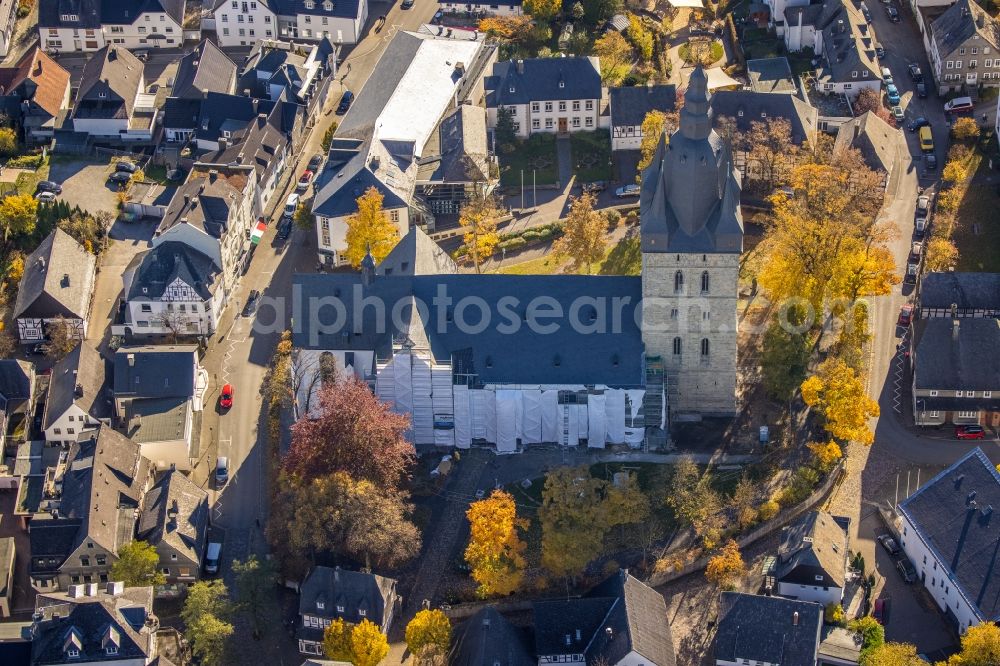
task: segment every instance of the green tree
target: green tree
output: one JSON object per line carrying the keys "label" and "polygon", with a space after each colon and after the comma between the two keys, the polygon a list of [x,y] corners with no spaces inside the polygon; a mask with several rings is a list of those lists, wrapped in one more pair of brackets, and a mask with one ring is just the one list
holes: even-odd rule
{"label": "green tree", "polygon": [[952,135],[956,140],[968,143],[972,143],[979,139],[980,133],[980,129],[974,118],[968,117],[964,117],[956,120],[952,128]]}
{"label": "green tree", "polygon": [[690,525],[702,540],[705,547],[711,549],[717,545],[722,525],[722,499],[709,485],[707,476],[703,478],[696,464],[689,458],[683,458],[675,464],[666,503],[672,509],[675,516],[682,524]]}
{"label": "green tree", "polygon": [[11,237],[15,238],[32,234],[35,229],[37,217],[38,203],[31,194],[15,194],[4,197],[0,202],[0,223],[4,231],[4,243],[10,242]]}
{"label": "green tree", "polygon": [[542,494],[542,505],[538,512],[542,530],[542,566],[555,576],[572,579],[583,571],[587,564],[600,554],[607,529],[604,501],[606,482],[591,476],[586,465],[578,467],[558,467],[547,474]]}
{"label": "green tree", "polygon": [[746,574],[746,567],[738,546],[735,540],[730,539],[718,553],[708,561],[705,572],[705,576],[708,581],[721,589],[728,590],[733,589],[740,578]]}
{"label": "green tree", "polygon": [[146,541],[134,540],[122,546],[118,552],[118,559],[112,566],[110,574],[111,580],[124,582],[127,587],[135,587],[155,585],[163,585],[166,581],[165,576],[158,571],[159,555],[154,547]]}
{"label": "green tree", "polygon": [[338,122],[333,122],[324,133],[321,142],[321,147],[324,153],[328,152],[332,143],[333,138],[338,126]]}
{"label": "green tree", "polygon": [[592,26],[597,26],[621,11],[623,7],[623,0],[581,0],[585,11],[584,20]]}
{"label": "green tree", "polygon": [[16,155],[18,151],[17,133],[13,129],[6,127],[0,127],[0,156],[10,157]]}
{"label": "green tree", "polygon": [[773,322],[764,335],[760,360],[763,385],[768,395],[777,400],[790,400],[795,391],[806,377],[810,355],[810,343],[803,334],[790,331],[779,322]]}
{"label": "green tree", "polygon": [[258,560],[254,554],[244,562],[237,560],[233,562],[232,569],[236,576],[237,602],[238,609],[248,615],[251,621],[254,637],[259,638],[262,633],[273,608],[273,588],[276,582],[276,573],[270,560]]}
{"label": "green tree", "polygon": [[450,619],[439,609],[428,610],[424,609],[418,612],[411,621],[407,624],[405,632],[405,641],[410,652],[415,655],[425,655],[429,652],[442,655],[447,654],[450,645],[452,629]]}
{"label": "green tree", "polygon": [[468,249],[477,273],[481,273],[481,265],[492,256],[500,239],[497,227],[502,214],[497,205],[494,196],[488,195],[481,198],[477,197],[468,202],[461,210],[459,221],[464,234],[463,241]]}
{"label": "green tree", "polygon": [[869,651],[878,649],[885,643],[884,628],[876,619],[869,615],[858,619],[849,623],[849,629],[859,634],[862,642],[862,657]]}
{"label": "green tree", "polygon": [[76,326],[60,314],[47,324],[46,331],[48,339],[43,345],[46,356],[51,359],[57,361],[63,358],[73,350],[81,342]]}
{"label": "green tree", "polygon": [[233,625],[220,619],[213,615],[205,615],[200,617],[187,627],[187,635],[192,644],[192,653],[199,658],[201,664],[205,666],[221,666],[226,663],[225,656],[227,643],[234,630]]}
{"label": "green tree", "polygon": [[651,32],[645,25],[640,17],[634,14],[629,14],[629,26],[626,32],[629,40],[636,49],[640,57],[645,62],[652,60],[653,50],[653,36]]}
{"label": "green tree", "polygon": [[623,472],[624,477],[618,477],[619,481],[608,486],[606,493],[604,510],[609,528],[620,524],[623,540],[627,525],[635,525],[646,520],[650,514],[650,502],[648,497],[639,486],[637,476],[628,472]]}
{"label": "green tree", "polygon": [[233,627],[229,620],[232,610],[226,587],[221,580],[198,581],[188,588],[188,594],[181,612],[181,618],[186,628],[186,637],[191,641],[194,653],[205,666],[221,666],[224,662],[227,642],[233,631]]}
{"label": "green tree", "polygon": [[514,126],[513,112],[504,106],[497,109],[497,120],[495,130],[495,138],[501,152],[511,152],[514,148],[515,143],[517,138]]}

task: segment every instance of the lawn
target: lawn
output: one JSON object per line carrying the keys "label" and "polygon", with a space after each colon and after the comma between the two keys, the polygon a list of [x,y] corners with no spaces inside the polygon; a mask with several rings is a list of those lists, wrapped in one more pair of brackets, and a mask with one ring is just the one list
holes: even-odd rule
{"label": "lawn", "polygon": [[[956,216],[958,223],[953,233],[953,239],[959,251],[958,271],[985,272],[1000,272],[1000,254],[997,250],[1000,246],[1000,217],[995,213],[1000,206],[1000,194],[995,186],[973,182],[969,187]],[[988,161],[984,160],[980,169],[980,174],[989,168]]]}
{"label": "lawn", "polygon": [[557,175],[556,138],[553,133],[537,133],[522,141],[517,141],[514,150],[508,153],[501,151],[499,156],[501,175],[501,184],[505,186],[520,186],[522,182],[522,172],[525,185],[532,185],[532,171],[537,185],[547,185],[555,183]]}
{"label": "lawn", "polygon": [[[638,236],[625,238],[607,248],[605,257],[592,270],[593,274],[608,275],[639,275],[641,270],[641,250]],[[500,268],[499,272],[503,274],[526,275],[547,275],[566,272],[568,259],[558,258],[551,254],[521,262],[506,264]]]}
{"label": "lawn", "polygon": [[16,182],[16,187],[19,194],[35,194],[37,183],[48,178],[50,167],[47,160],[39,169],[33,172],[25,172],[18,175]]}
{"label": "lawn", "polygon": [[605,129],[591,132],[575,132],[570,135],[573,169],[578,182],[591,182],[611,179],[611,147],[610,134]]}

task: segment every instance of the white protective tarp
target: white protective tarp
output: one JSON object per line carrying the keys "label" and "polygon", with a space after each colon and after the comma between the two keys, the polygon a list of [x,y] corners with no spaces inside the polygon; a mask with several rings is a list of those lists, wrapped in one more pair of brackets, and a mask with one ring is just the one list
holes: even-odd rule
{"label": "white protective tarp", "polygon": [[641,389],[630,389],[626,391],[629,401],[629,411],[628,418],[630,425],[625,428],[625,440],[631,448],[639,448],[643,443],[645,436],[645,428],[638,415],[644,397],[645,391]]}
{"label": "white protective tarp", "polygon": [[472,434],[472,420],[470,410],[470,394],[467,386],[463,385],[455,385],[453,388],[454,410],[454,418],[455,426],[454,435],[455,445],[461,449],[469,449],[471,445]]}
{"label": "white protective tarp", "polygon": [[541,394],[541,441],[548,443],[555,443],[561,441],[562,430],[561,427],[562,423],[560,406],[558,402],[558,390],[543,390]]}
{"label": "white protective tarp", "polygon": [[496,439],[495,441],[497,453],[514,453],[517,449],[517,425],[516,421],[518,408],[520,401],[520,392],[515,390],[506,390],[502,389],[495,392]]}
{"label": "white protective tarp", "polygon": [[377,368],[376,381],[376,394],[380,401],[393,406],[395,402],[394,389],[394,366],[390,360],[388,363],[382,364]]}
{"label": "white protective tarp", "polygon": [[[439,446],[455,446],[453,389],[452,384],[452,371],[450,365],[440,364],[434,364],[431,369],[432,377],[432,398],[434,417],[434,445]],[[446,427],[450,422],[451,428]]]}
{"label": "white protective tarp", "polygon": [[486,404],[487,398],[486,391],[475,389],[468,389],[470,401],[470,412],[471,434],[472,439],[487,439],[487,408]]}
{"label": "white protective tarp", "polygon": [[612,444],[622,444],[625,440],[625,392],[621,389],[609,389],[605,391],[607,440]]}
{"label": "white protective tarp", "polygon": [[412,399],[411,372],[410,373],[411,358],[409,354],[402,353],[394,355],[390,363],[393,367],[393,381],[394,411],[401,413],[412,413],[413,406]]}
{"label": "white protective tarp", "polygon": [[495,395],[494,390],[481,390],[482,396],[483,417],[485,425],[485,432],[484,439],[488,442],[493,443],[497,443],[497,421]]}
{"label": "white protective tarp", "polygon": [[523,444],[537,444],[542,442],[542,391],[533,389],[523,389],[522,394],[522,405],[521,438]]}
{"label": "white protective tarp", "polygon": [[429,359],[420,354],[410,354],[411,362],[411,381],[413,406],[412,415],[413,439],[414,443],[430,445],[435,443],[435,436],[433,431],[434,413],[432,398],[432,373]]}
{"label": "white protective tarp", "polygon": [[606,427],[605,423],[606,415],[606,399],[604,394],[597,394],[595,393],[588,396],[588,448],[604,448],[606,441]]}
{"label": "white protective tarp", "polygon": [[577,431],[577,441],[573,444],[577,446],[582,439],[587,439],[589,435],[588,420],[588,404],[575,404],[577,405],[572,405],[575,415]]}

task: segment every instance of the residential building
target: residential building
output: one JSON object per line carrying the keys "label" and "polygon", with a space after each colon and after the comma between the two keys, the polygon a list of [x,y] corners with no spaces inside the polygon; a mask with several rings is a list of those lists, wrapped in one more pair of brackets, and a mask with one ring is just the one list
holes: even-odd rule
{"label": "residential building", "polygon": [[395,580],[374,574],[317,566],[309,574],[301,585],[299,612],[302,623],[298,632],[299,650],[301,654],[323,655],[323,629],[339,618],[352,625],[365,620],[375,623],[383,633],[387,632],[402,599],[397,594]]}
{"label": "residential building", "polygon": [[515,134],[519,137],[526,137],[535,132],[566,133],[578,131],[593,131],[599,128],[604,97],[598,58],[594,56],[582,57],[535,58],[498,62],[493,66],[492,75],[486,78],[488,123],[491,129],[496,128],[498,109],[503,108],[511,112]]}
{"label": "residential building", "polygon": [[263,39],[304,40],[310,41],[326,38],[335,44],[354,44],[360,40],[368,13],[368,0],[350,0],[343,2],[328,0],[219,0],[213,9],[219,46],[227,47],[252,45]]}
{"label": "residential building", "polygon": [[139,141],[152,139],[158,110],[155,105],[155,94],[145,93],[142,62],[126,49],[109,44],[96,52],[85,64],[72,115],[72,125],[74,132],[102,140]]}
{"label": "residential building", "polygon": [[537,661],[522,630],[514,626],[493,607],[489,606],[478,611],[455,628],[447,661],[450,666],[480,666],[484,664],[490,664],[494,666],[537,666]]}
{"label": "residential building", "polygon": [[612,151],[631,150],[639,150],[642,142],[642,124],[648,113],[654,110],[665,113],[671,113],[676,105],[676,88],[672,85],[652,85],[648,86],[618,87],[609,89],[609,99],[611,130],[611,143]]}
{"label": "residential building", "polygon": [[105,583],[120,547],[133,540],[136,513],[141,509],[143,497],[153,482],[153,468],[140,453],[139,446],[107,426],[89,432],[61,455],[57,466],[47,473],[45,513],[35,514],[29,525],[30,554],[29,573],[34,587],[40,591],[55,589],[67,590],[70,585]]}
{"label": "residential building", "polygon": [[947,272],[925,272],[919,283],[919,317],[924,318],[946,317],[951,318],[977,317],[1000,318],[1000,273],[986,273],[945,271]]}
{"label": "residential building", "polygon": [[52,138],[57,118],[70,106],[70,73],[37,46],[26,52],[14,67],[0,67],[0,98],[10,117],[19,119],[25,142],[30,143],[47,141]]}
{"label": "residential building", "polygon": [[109,422],[111,415],[110,393],[107,389],[106,379],[107,375],[106,361],[88,341],[84,341],[53,366],[49,381],[48,390],[41,426],[48,444],[70,446],[84,431],[97,427],[103,422]]}
{"label": "residential building", "polygon": [[442,13],[466,16],[509,16],[522,14],[522,0],[495,0],[477,1],[469,3],[452,0],[438,0],[438,4]]}
{"label": "residential building", "polygon": [[898,508],[902,523],[900,546],[917,569],[919,582],[925,587],[953,629],[960,634],[983,622],[997,622],[1000,618],[1000,577],[995,575],[995,560],[989,555],[1000,549],[1000,535],[992,520],[993,506],[1000,506],[1000,474],[981,449],[976,448],[927,482],[919,489],[900,503]]}
{"label": "residential building", "polygon": [[203,410],[208,383],[208,372],[199,364],[196,345],[121,346],[114,356],[114,396],[116,423],[139,446],[143,454],[160,470],[174,468],[188,470],[193,467],[193,441],[198,435],[194,427],[195,414]]}
{"label": "residential building", "polygon": [[213,42],[205,38],[191,53],[183,56],[179,62],[172,89],[164,104],[162,121],[167,141],[185,141],[191,138],[200,114],[202,100],[210,93],[233,95],[236,91],[237,65]]}
{"label": "residential building", "polygon": [[765,664],[805,666],[816,666],[819,652],[824,608],[819,603],[733,592],[722,592],[713,651],[716,666],[741,666],[747,664]]}
{"label": "residential building", "polygon": [[791,52],[798,52],[807,48],[815,49],[817,44],[822,41],[822,30],[834,16],[840,12],[842,7],[840,0],[830,0],[814,4],[804,0],[795,0],[782,4],[779,0],[773,0],[775,6],[781,8],[777,14],[772,13],[772,21],[775,25],[779,35],[783,37],[787,49]]}
{"label": "residential building", "polygon": [[166,584],[157,588],[157,596],[176,596],[184,593],[188,585],[199,579],[205,547],[209,516],[208,493],[176,469],[169,469],[146,494],[142,511],[138,520],[137,537],[153,546],[159,555],[158,569],[166,578]]}
{"label": "residential building", "polygon": [[27,435],[28,420],[32,415],[36,376],[34,366],[30,362],[13,359],[0,359],[0,451],[5,446],[8,436],[12,435],[11,428],[15,427],[12,421],[19,423]]}
{"label": "residential building", "polygon": [[240,69],[237,86],[243,95],[278,101],[286,91],[285,99],[307,105],[315,94],[322,93],[325,102],[326,92],[323,83],[336,72],[336,65],[339,49],[325,37],[313,44],[305,44],[286,41],[262,40],[257,42]]}
{"label": "residential building", "polygon": [[916,425],[940,425],[944,423],[965,424],[1000,425],[1000,358],[993,352],[1000,344],[1000,318],[964,318],[934,317],[917,319],[913,324],[910,344],[912,369],[912,406]]}
{"label": "residential building", "polygon": [[11,604],[14,588],[14,570],[16,559],[16,546],[14,537],[0,538],[0,618],[9,618],[11,614]]}
{"label": "residential building", "polygon": [[31,666],[83,663],[101,665],[127,664],[138,666],[169,666],[169,660],[158,654],[156,633],[160,623],[153,613],[153,589],[149,587],[124,587],[123,583],[115,582],[104,585],[75,585],[65,592],[46,592],[36,597],[32,631]]}
{"label": "residential building", "polygon": [[977,86],[1000,87],[1000,22],[993,18],[977,3],[970,0],[958,0],[930,25],[928,57],[936,86],[941,94],[966,90]]}
{"label": "residential building", "polygon": [[48,336],[47,327],[60,320],[67,322],[81,340],[85,338],[95,280],[96,258],[67,233],[57,228],[26,258],[24,272],[18,290],[12,316],[17,323],[19,341],[23,344],[43,342]]}
{"label": "residential building", "polygon": [[675,666],[676,658],[667,616],[666,604],[661,594],[644,584],[624,570],[619,570],[581,598],[559,601],[543,601],[533,603],[536,654],[538,665],[560,663],[605,663],[611,666],[630,666],[636,664],[647,664],[651,666]]}
{"label": "residential building", "polygon": [[811,511],[783,529],[774,576],[777,583],[777,594],[788,598],[815,602],[825,606],[832,603],[839,604],[843,598],[849,559],[849,518],[833,516],[823,511]]}
{"label": "residential building", "polygon": [[416,194],[424,200],[434,216],[450,215],[457,216],[465,204],[471,199],[480,197],[494,188],[499,170],[495,156],[491,155],[487,144],[486,113],[482,107],[469,104],[462,104],[445,116],[429,139],[425,149],[425,156],[419,162],[416,177]]}
{"label": "residential building", "polygon": [[908,159],[906,164],[899,164],[898,156],[908,154],[905,144],[905,139],[899,131],[880,118],[874,111],[869,111],[846,122],[838,128],[834,145],[835,150],[857,149],[869,167],[883,176],[883,188],[888,187],[889,183],[900,178],[900,169],[909,168]]}
{"label": "residential building", "polygon": [[16,0],[0,0],[0,58],[7,57],[16,24],[16,14],[18,3]]}
{"label": "residential building", "polygon": [[[482,79],[484,70],[491,65],[495,56],[495,47],[485,44],[482,33],[474,39],[462,39],[423,33],[399,32],[393,37],[364,87],[339,125],[325,168],[315,179],[312,211],[317,221],[318,251],[320,262],[331,267],[345,263],[347,218],[357,211],[357,199],[372,186],[383,195],[383,209],[402,236],[412,225],[434,229],[434,215],[428,202],[418,192],[417,184],[423,159],[442,156],[449,147],[438,145],[438,128],[443,118],[464,103],[479,105],[483,97]],[[463,141],[461,145],[477,153],[482,150],[482,142]],[[448,207],[455,200],[449,194],[441,198],[442,206]],[[467,176],[462,174],[455,190],[467,187]],[[474,122],[474,115],[461,115],[461,124]],[[481,152],[472,162],[482,162]],[[457,156],[448,156],[449,161],[458,161]]]}
{"label": "residential building", "polygon": [[414,228],[404,235],[386,257],[376,267],[376,275],[392,275],[401,276],[455,274],[459,272],[456,264],[449,254],[419,228]]}
{"label": "residential building", "polygon": [[786,57],[773,57],[761,59],[751,59],[746,62],[747,72],[751,88],[754,92],[778,94],[798,94],[798,86],[795,78],[792,74],[790,65]]}
{"label": "residential building", "polygon": [[140,0],[136,3],[123,3],[104,0],[39,0],[39,13],[38,28],[41,48],[50,53],[96,51],[109,44],[131,49],[160,48],[176,48],[182,44],[186,0]]}
{"label": "residential building", "polygon": [[853,100],[865,87],[881,94],[882,84],[880,69],[875,50],[875,34],[860,10],[860,3],[853,0],[827,0],[840,3],[840,7],[817,34],[815,52],[823,55],[823,60],[815,72],[815,84],[818,90],[827,94],[842,94]]}

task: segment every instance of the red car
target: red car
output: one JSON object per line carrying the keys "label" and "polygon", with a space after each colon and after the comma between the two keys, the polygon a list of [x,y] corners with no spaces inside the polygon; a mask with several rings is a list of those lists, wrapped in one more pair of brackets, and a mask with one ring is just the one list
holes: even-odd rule
{"label": "red car", "polygon": [[964,425],[955,427],[955,437],[961,440],[980,440],[985,438],[985,432],[982,426],[978,425]]}
{"label": "red car", "polygon": [[912,304],[907,304],[902,307],[896,324],[901,327],[908,327],[911,323],[914,307]]}
{"label": "red car", "polygon": [[876,621],[883,625],[885,624],[885,611],[886,601],[883,599],[877,599],[874,604],[872,615]]}
{"label": "red car", "polygon": [[226,384],[222,389],[220,396],[220,406],[224,409],[230,409],[233,404],[233,396],[234,392],[232,384]]}
{"label": "red car", "polygon": [[305,191],[308,187],[314,175],[312,171],[307,168],[303,173],[298,182],[297,189],[299,191]]}

